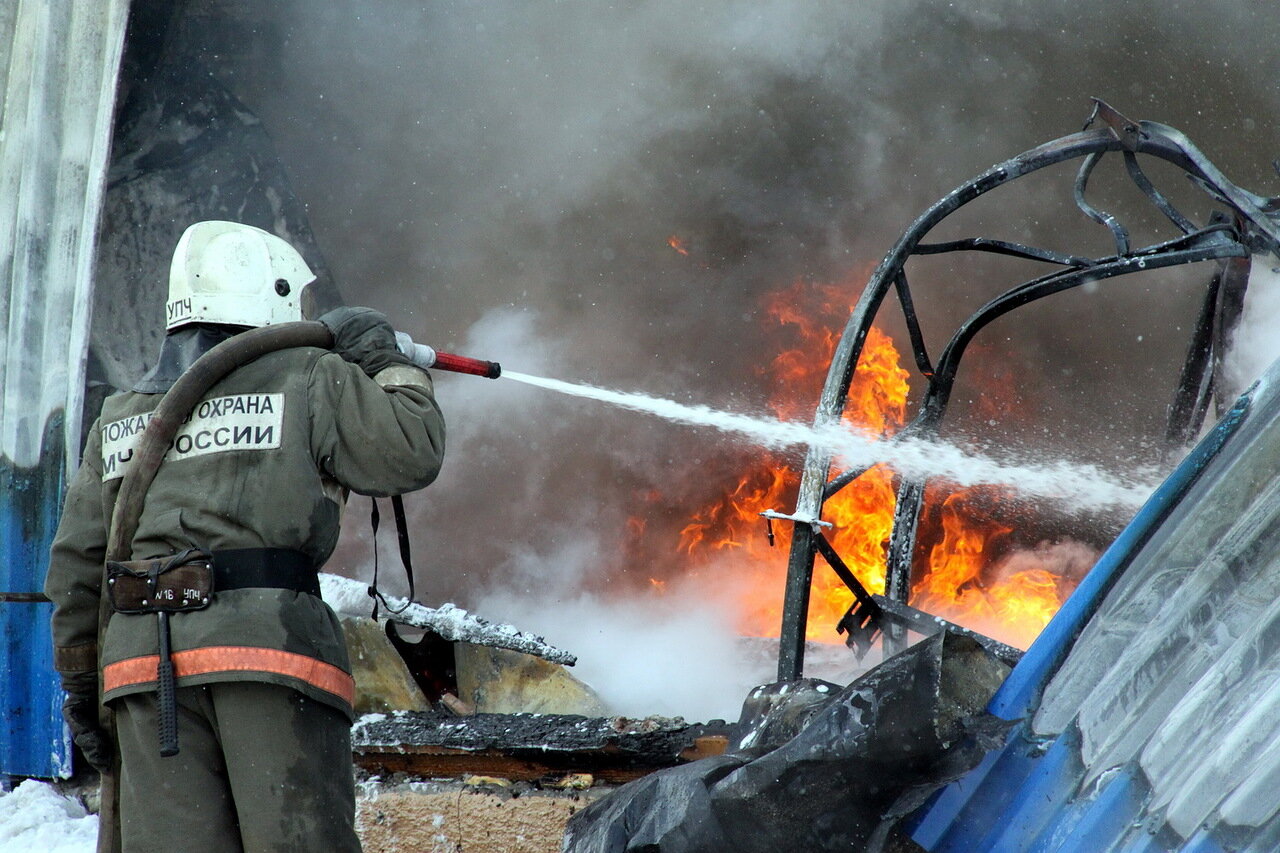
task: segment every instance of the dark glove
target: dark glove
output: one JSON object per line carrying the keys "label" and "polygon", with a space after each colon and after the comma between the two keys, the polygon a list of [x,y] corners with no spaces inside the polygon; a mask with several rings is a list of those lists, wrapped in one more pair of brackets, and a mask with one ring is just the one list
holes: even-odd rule
{"label": "dark glove", "polygon": [[70,730],[73,740],[88,762],[101,773],[109,770],[114,752],[112,741],[100,723],[96,672],[82,673],[63,673],[63,688],[68,694],[62,709],[62,715]]}
{"label": "dark glove", "polygon": [[357,307],[341,307],[330,311],[317,319],[333,333],[335,339],[333,350],[346,360],[360,366],[370,378],[389,366],[413,364],[398,348],[394,331],[384,314],[369,308]]}

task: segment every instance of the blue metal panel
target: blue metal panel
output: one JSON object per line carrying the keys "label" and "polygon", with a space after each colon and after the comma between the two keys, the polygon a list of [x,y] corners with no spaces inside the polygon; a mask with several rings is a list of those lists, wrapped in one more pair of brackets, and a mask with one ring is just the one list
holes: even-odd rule
{"label": "blue metal panel", "polygon": [[993,698],[987,709],[995,715],[1010,720],[1023,718],[1037,705],[1044,686],[1064,660],[1072,645],[1124,567],[1196,479],[1209,461],[1235,431],[1249,410],[1256,385],[1241,397],[1227,414],[1157,490],[1102,556],[1080,585],[1037,638]]}
{"label": "blue metal panel", "polygon": [[[935,853],[969,853],[973,851],[1005,851],[1009,853],[1118,850],[1127,853],[1166,849],[1156,838],[1139,828],[1150,791],[1137,769],[1129,768],[1099,783],[1101,787],[1089,797],[1078,791],[1081,779],[1078,738],[1072,728],[1050,745],[1030,743],[1025,721],[1012,730],[1003,747],[988,754],[977,768],[937,793],[907,827],[914,842]],[[1245,419],[1258,386],[1252,387],[1153,495],[1023,657],[992,700],[987,710],[1006,720],[1027,720],[1038,706],[1043,689],[1061,665],[1082,630],[1133,557]],[[1204,853],[1216,853],[1220,848],[1208,837],[1200,841]]]}
{"label": "blue metal panel", "polygon": [[1027,754],[1024,741],[1014,736],[1004,750],[993,753],[994,763],[956,815],[942,828],[936,845],[928,848],[939,853],[969,853],[982,848],[978,844],[990,834],[1008,812],[1023,783],[1035,769],[1035,759]]}
{"label": "blue metal panel", "polygon": [[[0,772],[11,775],[50,777],[70,775],[70,751],[60,713],[62,694],[53,666],[50,627],[51,603],[0,602]],[[63,491],[65,466],[62,451],[62,418],[54,417],[45,432],[46,455],[36,469],[24,469],[0,458],[0,590],[8,592],[40,592],[48,569],[49,550],[59,517]]]}
{"label": "blue metal panel", "polygon": [[1195,836],[1188,840],[1187,844],[1182,847],[1181,853],[1225,853],[1224,848],[1214,839],[1206,833],[1202,831]]}
{"label": "blue metal panel", "polygon": [[1142,827],[1140,820],[1150,796],[1150,790],[1136,769],[1130,767],[1117,771],[1097,782],[1097,790],[1060,802],[1056,810],[1040,809],[1049,815],[1050,822],[1038,838],[1033,840],[1026,849],[1038,853],[1064,853],[1070,851],[1137,853],[1145,851],[1166,853],[1170,849]]}
{"label": "blue metal panel", "polygon": [[[1148,832],[1142,832],[1138,834],[1139,830],[1130,830],[1130,837],[1120,849],[1125,853],[1168,853],[1169,845],[1163,842],[1156,836]],[[1223,853],[1219,849],[1216,853]],[[1203,853],[1209,853],[1208,849]]]}
{"label": "blue metal panel", "polygon": [[[1069,838],[1055,849],[1063,851],[1104,851],[1116,849],[1116,840],[1122,838],[1144,806],[1148,792],[1145,787],[1135,780],[1132,770],[1126,769],[1115,774],[1093,799],[1084,804],[1077,800],[1074,805],[1078,808],[1083,805]],[[1069,809],[1062,817],[1070,818]]]}
{"label": "blue metal panel", "polygon": [[912,836],[916,843],[929,850],[941,850],[938,846],[956,823],[960,814],[970,803],[978,798],[978,792],[1006,751],[995,750],[986,754],[980,764],[971,771],[935,794],[926,808],[920,814],[924,817],[915,824]]}
{"label": "blue metal panel", "polygon": [[[79,446],[90,313],[92,308],[96,226],[105,184],[119,66],[128,14],[129,0],[97,0],[80,3],[39,0],[2,0],[0,10],[0,112],[5,130],[0,136],[0,592],[32,592],[41,589],[66,477]],[[50,605],[0,602],[0,775],[64,776],[70,770],[49,634]]]}
{"label": "blue metal panel", "polygon": [[[1150,790],[1135,767],[1120,770],[1099,781],[1096,791],[1079,791],[1081,766],[1078,760],[1079,739],[1073,730],[1057,740],[1042,757],[1018,763],[1017,771],[1031,767],[1029,775],[989,773],[985,784],[972,794],[963,813],[942,828],[942,837],[928,838],[917,833],[916,841],[930,850],[975,853],[1060,853],[1066,851],[1133,853],[1164,853],[1174,848],[1141,827]],[[1031,748],[1020,730],[1000,753],[1002,757]],[[1203,853],[1222,853],[1214,841],[1208,838],[1201,840]]]}
{"label": "blue metal panel", "polygon": [[[1075,791],[1080,770],[1078,755],[1079,744],[1077,737],[1065,736],[1058,739],[1039,761],[1034,762],[1033,771],[1019,787],[1004,820],[998,821],[979,849],[1022,852],[1029,849],[1028,840],[1045,836],[1052,816],[1042,807],[1048,803],[1062,803],[1068,801]],[[1053,849],[1039,844],[1034,849]]]}

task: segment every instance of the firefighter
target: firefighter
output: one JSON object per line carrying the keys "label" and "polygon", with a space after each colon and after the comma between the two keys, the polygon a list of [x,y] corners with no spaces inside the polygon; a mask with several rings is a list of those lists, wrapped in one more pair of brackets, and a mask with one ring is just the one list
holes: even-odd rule
{"label": "firefighter", "polygon": [[[346,490],[382,497],[421,489],[436,477],[443,453],[444,426],[429,376],[400,353],[386,317],[368,308],[340,308],[320,318],[336,338],[333,351],[307,347],[281,350],[240,366],[211,388],[180,429],[148,492],[132,544],[132,562],[102,566],[115,499],[148,416],[175,380],[205,351],[245,329],[303,319],[303,289],[315,278],[301,257],[284,239],[239,223],[208,221],[190,226],[177,244],[170,271],[166,334],[157,364],[132,390],[109,397],[90,433],[80,467],[69,488],[44,589],[54,604],[55,663],[67,694],[63,715],[82,753],[94,766],[107,767],[118,747],[120,831],[124,850],[240,851],[277,850],[357,851],[350,737],[354,683],[339,622],[320,597],[317,573],[335,547]],[[156,675],[161,658],[173,663],[178,754],[161,756],[157,731],[167,715]],[[99,727],[99,703],[114,709],[115,740]]]}

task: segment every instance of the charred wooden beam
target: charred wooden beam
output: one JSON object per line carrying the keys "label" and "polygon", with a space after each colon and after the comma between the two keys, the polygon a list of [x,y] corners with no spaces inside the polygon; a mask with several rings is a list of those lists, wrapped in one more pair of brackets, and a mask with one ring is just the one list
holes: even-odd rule
{"label": "charred wooden beam", "polygon": [[405,773],[426,777],[485,775],[528,781],[583,772],[610,783],[624,783],[662,769],[724,752],[735,727],[722,721],[695,725],[667,719],[590,718],[572,715],[538,714],[478,714],[464,718],[421,712],[406,712],[366,718],[353,729],[354,763],[372,773]]}

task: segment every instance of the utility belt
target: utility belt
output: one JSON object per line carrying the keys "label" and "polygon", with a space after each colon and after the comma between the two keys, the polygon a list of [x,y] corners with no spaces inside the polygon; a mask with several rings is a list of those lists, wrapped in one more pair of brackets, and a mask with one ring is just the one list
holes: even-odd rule
{"label": "utility belt", "polygon": [[122,614],[173,613],[205,609],[211,602],[215,592],[247,588],[272,588],[289,590],[321,596],[317,569],[308,556],[295,550],[274,548],[255,548],[208,551],[193,548],[168,557],[107,563],[108,592],[113,609]]}
{"label": "utility belt", "polygon": [[166,757],[178,754],[176,680],[172,657],[169,621],[171,614],[204,609],[212,602],[215,592],[245,588],[278,588],[321,596],[317,569],[306,555],[290,549],[263,548],[259,549],[233,549],[209,552],[194,548],[166,557],[122,562],[108,561],[106,565],[108,593],[113,609],[122,614],[156,614],[158,634],[157,690],[160,754]]}

